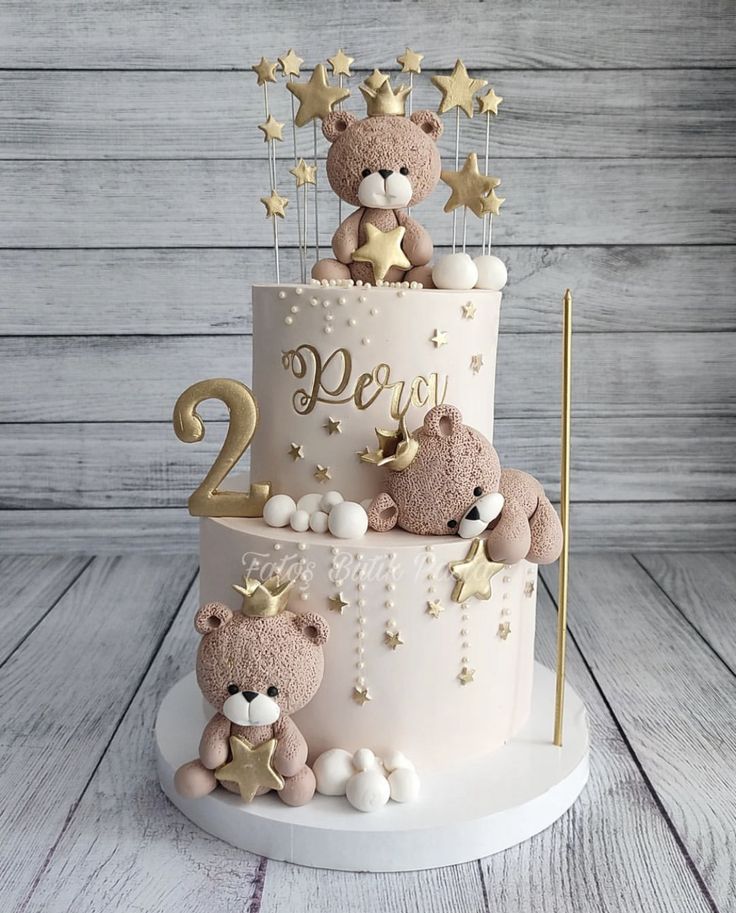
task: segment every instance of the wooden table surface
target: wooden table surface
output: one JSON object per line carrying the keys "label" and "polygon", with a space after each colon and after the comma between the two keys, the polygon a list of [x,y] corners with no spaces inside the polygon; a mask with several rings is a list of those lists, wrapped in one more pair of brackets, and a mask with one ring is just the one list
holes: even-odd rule
{"label": "wooden table surface", "polygon": [[[579,802],[554,826],[526,843],[476,863],[419,873],[381,875],[334,873],[276,863],[237,851],[197,830],[163,796],[156,781],[152,729],[158,704],[169,686],[192,667],[196,642],[191,622],[197,599],[197,565],[195,556],[8,556],[0,559],[2,630],[0,649],[0,901],[1,911],[107,911],[189,911],[259,913],[384,911],[633,912],[736,911],[736,555],[727,554],[606,554],[572,556],[568,679],[587,703],[592,729],[591,779]],[[550,665],[554,655],[554,571],[545,571],[540,589],[538,657]]]}

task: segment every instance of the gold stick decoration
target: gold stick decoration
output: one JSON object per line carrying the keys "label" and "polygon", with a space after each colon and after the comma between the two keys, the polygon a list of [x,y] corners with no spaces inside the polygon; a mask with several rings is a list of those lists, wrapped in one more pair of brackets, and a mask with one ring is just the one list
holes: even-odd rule
{"label": "gold stick decoration", "polygon": [[563,546],[559,561],[558,574],[558,601],[556,679],[554,735],[554,745],[562,747],[564,704],[567,619],[568,585],[569,527],[569,488],[571,432],[572,336],[572,295],[570,289],[566,289],[563,300],[561,428],[561,464],[560,509],[563,534]]}
{"label": "gold stick decoration", "polygon": [[282,129],[284,125],[278,122],[271,116],[268,93],[268,83],[276,83],[275,73],[278,63],[262,57],[259,63],[250,68],[256,73],[258,85],[263,87],[264,95],[264,106],[266,121],[258,127],[264,134],[264,138],[267,143],[268,153],[269,175],[271,187],[271,196],[260,198],[266,208],[267,218],[271,218],[272,222],[276,283],[280,283],[279,239],[277,218],[284,218],[288,200],[278,194],[276,179],[276,157],[274,141],[282,141]]}
{"label": "gold stick decoration", "polygon": [[[297,183],[296,201],[297,211],[297,223],[300,266],[300,278],[302,282],[306,282],[306,228],[302,229],[306,224],[306,219],[302,220],[300,196]],[[292,82],[295,76],[299,76],[301,64],[305,61],[290,48],[286,54],[277,59],[283,73],[287,78],[288,82]],[[290,92],[291,108],[291,122],[293,163],[296,170],[298,163],[297,137],[295,121],[295,96]]]}
{"label": "gold stick decoration", "polygon": [[[485,147],[485,175],[489,174],[489,157],[491,116],[495,117],[498,112],[498,105],[503,101],[503,97],[497,96],[491,86],[485,95],[477,97],[479,113],[486,115]],[[483,217],[481,254],[486,254],[490,254],[491,250],[493,212],[489,211]]]}

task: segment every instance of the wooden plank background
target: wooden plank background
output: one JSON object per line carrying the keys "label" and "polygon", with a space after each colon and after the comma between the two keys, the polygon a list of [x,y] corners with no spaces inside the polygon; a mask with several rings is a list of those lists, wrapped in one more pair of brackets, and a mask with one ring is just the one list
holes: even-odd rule
{"label": "wooden plank background", "polygon": [[[10,551],[46,550],[72,543],[75,548],[181,548],[195,542],[196,526],[181,508],[222,438],[219,424],[200,448],[179,445],[167,424],[175,396],[196,378],[224,373],[248,379],[250,355],[249,285],[272,277],[269,229],[258,202],[267,182],[261,135],[261,96],[247,67],[263,54],[274,58],[292,44],[311,65],[343,46],[357,59],[354,86],[373,65],[396,71],[395,57],[407,43],[427,54],[414,106],[437,104],[428,76],[451,67],[458,54],[505,99],[492,130],[493,171],[502,176],[507,203],[493,230],[497,253],[509,263],[499,355],[497,445],[505,461],[535,471],[556,496],[559,298],[566,284],[576,292],[574,487],[576,543],[585,547],[736,548],[736,360],[734,143],[736,139],[736,15],[731,0],[631,0],[591,6],[579,0],[477,2],[368,0],[358,30],[338,0],[166,2],[0,0],[0,546]],[[450,241],[441,192],[417,212],[441,246]],[[320,218],[326,243],[338,211],[324,183]],[[484,124],[477,118],[463,126],[463,147],[482,149]],[[293,221],[284,225],[284,271],[295,274]],[[286,119],[289,99],[281,87],[271,95],[276,117]],[[441,151],[451,154],[452,130],[448,129]],[[387,20],[396,46],[385,44]]]}

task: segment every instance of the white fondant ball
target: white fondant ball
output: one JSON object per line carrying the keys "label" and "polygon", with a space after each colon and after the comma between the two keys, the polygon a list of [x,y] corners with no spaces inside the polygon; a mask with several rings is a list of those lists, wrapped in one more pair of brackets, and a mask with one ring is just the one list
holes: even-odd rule
{"label": "white fondant ball", "polygon": [[310,493],[305,495],[304,495],[297,501],[296,506],[297,510],[304,510],[310,514],[320,509],[320,505],[322,497],[322,493]]}
{"label": "white fondant ball", "polygon": [[352,758],[352,763],[357,771],[366,771],[375,767],[376,765],[376,756],[369,748],[361,748],[355,752]]}
{"label": "white fondant ball", "polygon": [[477,268],[478,276],[475,288],[500,291],[505,287],[508,277],[507,269],[505,263],[499,258],[493,255],[482,255],[475,258],[474,262]]}
{"label": "white fondant ball", "polygon": [[296,505],[293,499],[287,495],[283,494],[279,494],[270,498],[264,506],[263,513],[263,519],[269,526],[278,528],[287,526],[291,516],[296,509]]}
{"label": "white fondant ball", "polygon": [[390,772],[399,769],[408,769],[415,770],[414,765],[402,752],[395,750],[385,753],[383,760],[384,767]]}
{"label": "white fondant ball", "polygon": [[400,767],[391,772],[388,778],[391,799],[399,803],[415,801],[419,795],[420,787],[420,780],[415,770],[410,768]]}
{"label": "white fondant ball", "polygon": [[475,286],[478,279],[478,269],[469,255],[465,253],[456,253],[446,255],[438,259],[432,270],[432,276],[435,286],[440,289],[457,289],[462,290],[471,289]]}
{"label": "white fondant ball", "polygon": [[390,798],[390,787],[386,778],[376,768],[357,773],[351,777],[346,786],[346,796],[351,805],[358,810],[365,812],[373,812],[384,806]]}
{"label": "white fondant ball", "polygon": [[290,525],[293,530],[299,532],[304,532],[309,529],[310,515],[306,510],[300,510],[296,509],[290,518]]}
{"label": "white fondant ball", "polygon": [[310,515],[309,522],[309,526],[312,531],[318,533],[326,533],[328,529],[328,514],[320,510],[316,510]]}
{"label": "white fondant ball", "polygon": [[323,795],[336,796],[345,795],[348,780],[355,774],[355,770],[350,753],[345,750],[337,748],[323,752],[315,761],[313,765],[313,772],[315,776],[317,791]]}
{"label": "white fondant ball", "polygon": [[359,538],[367,533],[368,525],[368,515],[365,509],[359,503],[348,501],[343,501],[333,507],[329,514],[328,523],[329,530],[335,537],[345,539]]}
{"label": "white fondant ball", "polygon": [[337,491],[328,491],[322,496],[319,507],[323,511],[329,514],[333,507],[340,503],[344,500],[343,496]]}

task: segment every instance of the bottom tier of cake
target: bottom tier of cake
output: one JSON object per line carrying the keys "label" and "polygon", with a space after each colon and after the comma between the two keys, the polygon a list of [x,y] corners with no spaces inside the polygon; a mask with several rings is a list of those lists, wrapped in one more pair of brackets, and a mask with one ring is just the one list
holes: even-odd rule
{"label": "bottom tier of cake", "polygon": [[521,729],[528,717],[532,690],[537,568],[525,561],[502,569],[493,577],[491,599],[471,598],[460,604],[451,598],[455,581],[447,565],[465,558],[472,543],[457,537],[417,537],[401,531],[370,533],[358,540],[339,540],[330,535],[270,528],[260,519],[205,519],[201,520],[201,602],[220,601],[238,610],[241,597],[231,588],[245,576],[265,579],[276,573],[296,580],[289,607],[294,611],[317,611],[330,622],[330,638],[324,649],[325,671],[321,687],[310,703],[293,717],[309,744],[310,760],[331,747],[353,751],[366,746],[381,756],[390,751],[402,751],[419,768],[426,771],[458,759],[487,754],[502,745]]}

